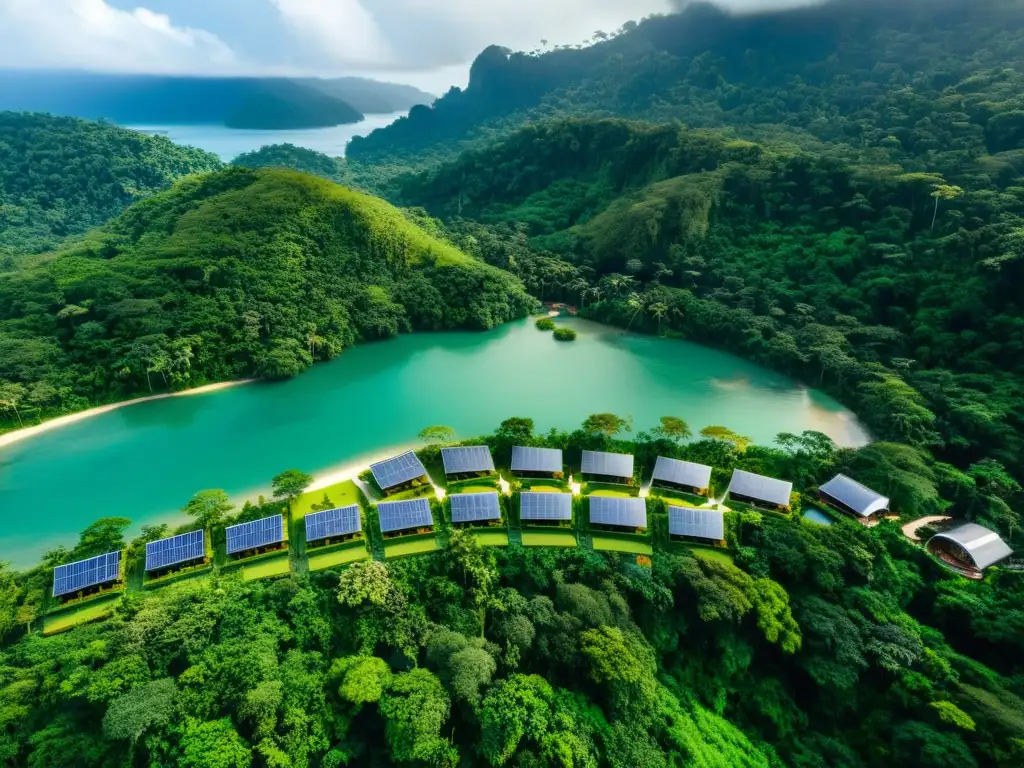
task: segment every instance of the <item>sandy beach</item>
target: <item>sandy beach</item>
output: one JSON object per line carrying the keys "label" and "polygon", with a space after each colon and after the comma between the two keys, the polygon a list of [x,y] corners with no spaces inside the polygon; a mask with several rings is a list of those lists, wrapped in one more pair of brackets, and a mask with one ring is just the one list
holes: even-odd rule
{"label": "sandy beach", "polygon": [[192,396],[210,393],[224,389],[251,383],[255,379],[216,383],[178,392],[148,396],[101,406],[49,420],[36,425],[0,435],[0,449],[10,445],[65,426],[115,410],[137,404],[174,397]]}

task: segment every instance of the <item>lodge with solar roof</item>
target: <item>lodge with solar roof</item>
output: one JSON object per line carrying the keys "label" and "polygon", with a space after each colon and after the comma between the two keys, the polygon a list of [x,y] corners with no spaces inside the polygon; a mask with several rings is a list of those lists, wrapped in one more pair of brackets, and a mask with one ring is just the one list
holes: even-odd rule
{"label": "lodge with solar roof", "polygon": [[633,455],[584,450],[582,454],[581,467],[581,473],[583,480],[625,485],[633,484],[634,460]]}
{"label": "lodge with solar roof", "polygon": [[281,514],[230,526],[225,529],[226,553],[232,559],[242,559],[286,548],[286,532],[282,515]]}
{"label": "lodge with solar roof", "polygon": [[530,478],[541,478],[564,479],[563,453],[561,449],[515,446],[512,450],[510,470],[518,476]]}
{"label": "lodge with solar roof", "polygon": [[446,480],[457,480],[481,477],[495,474],[495,467],[490,450],[487,446],[471,446],[463,447],[441,448],[441,454]]}
{"label": "lodge with solar roof", "polygon": [[354,504],[343,507],[310,513],[304,516],[305,533],[307,546],[311,548],[322,547],[354,540],[362,536],[362,528],[361,511],[359,505]]}
{"label": "lodge with solar roof", "polygon": [[209,557],[206,545],[207,541],[205,530],[195,530],[155,541],[146,543],[144,572],[147,580],[153,580],[177,571],[209,563]]}
{"label": "lodge with solar roof", "polygon": [[839,474],[818,489],[819,499],[826,504],[846,514],[864,521],[880,517],[889,512],[890,500],[843,474]]}
{"label": "lodge with solar roof", "polygon": [[684,507],[672,505],[668,508],[670,538],[675,541],[680,541],[725,546],[724,517],[722,512],[716,509],[705,509]]}
{"label": "lodge with solar roof", "polygon": [[402,454],[370,465],[370,470],[375,482],[385,496],[391,495],[415,488],[426,484],[430,484],[431,480],[421,461],[412,450]]}
{"label": "lodge with solar roof", "polygon": [[55,566],[53,573],[52,597],[63,603],[88,597],[104,592],[110,592],[120,587],[124,580],[122,557],[122,552],[118,550],[71,563]]}
{"label": "lodge with solar roof", "polygon": [[589,519],[591,527],[601,530],[627,531],[637,533],[644,533],[647,528],[647,518],[646,501],[642,498],[630,497],[590,496],[587,501],[589,505]]}
{"label": "lodge with solar roof", "polygon": [[380,501],[376,507],[381,534],[386,539],[429,533],[433,531],[435,524],[429,499],[423,497],[396,501]]}
{"label": "lodge with solar roof", "polygon": [[570,493],[523,491],[519,497],[520,524],[529,525],[563,527],[571,527],[573,516],[573,497]]}
{"label": "lodge with solar roof", "polygon": [[448,497],[452,524],[457,528],[502,525],[502,520],[500,499],[497,492],[475,493],[455,494]]}
{"label": "lodge with solar roof", "polygon": [[652,477],[652,487],[657,487],[707,497],[711,481],[712,467],[706,465],[658,456],[656,462]]}
{"label": "lodge with solar roof", "polygon": [[755,507],[781,512],[788,511],[791,503],[792,483],[764,476],[738,469],[735,469],[725,496],[726,499]]}

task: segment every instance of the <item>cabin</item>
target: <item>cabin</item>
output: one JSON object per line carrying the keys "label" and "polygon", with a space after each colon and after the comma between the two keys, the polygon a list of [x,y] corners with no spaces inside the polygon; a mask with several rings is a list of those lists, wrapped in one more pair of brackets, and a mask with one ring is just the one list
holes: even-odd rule
{"label": "cabin", "polygon": [[839,511],[862,521],[877,519],[889,512],[890,499],[883,496],[841,473],[818,488],[818,497],[822,502]]}
{"label": "cabin", "polygon": [[442,448],[441,455],[446,479],[450,481],[482,477],[495,474],[495,468],[490,449],[486,446]]}
{"label": "cabin", "polygon": [[704,497],[708,497],[712,472],[712,467],[706,465],[658,456],[652,477],[652,487],[656,487]]}
{"label": "cabin", "polygon": [[118,550],[68,564],[56,566],[53,572],[52,596],[62,603],[78,600],[98,594],[111,591],[121,586],[123,581],[122,566],[122,552]]}
{"label": "cabin", "polygon": [[742,470],[736,469],[733,473],[729,486],[724,498],[758,508],[779,512],[789,511],[791,502],[792,483],[760,475]]}
{"label": "cabin", "polygon": [[459,528],[468,527],[493,526],[501,525],[502,521],[499,496],[497,492],[491,493],[478,493],[458,494],[449,496],[449,502],[452,522],[454,526]]}
{"label": "cabin", "polygon": [[304,518],[307,548],[313,548],[352,541],[362,536],[362,528],[361,511],[359,505],[355,504],[308,514]]}
{"label": "cabin", "polygon": [[645,533],[647,528],[647,516],[646,503],[644,499],[635,497],[623,497],[589,496],[588,500],[589,504],[589,518],[591,527],[601,530],[611,530],[626,531],[634,533]]}
{"label": "cabin", "polygon": [[385,539],[414,535],[425,534],[433,532],[435,524],[432,513],[430,503],[427,498],[420,497],[414,499],[386,502],[380,502],[377,506],[377,511],[381,533]]}
{"label": "cabin", "polygon": [[375,481],[385,496],[391,495],[409,490],[431,483],[428,473],[420,460],[412,450],[403,454],[372,464],[370,469]]}
{"label": "cabin", "polygon": [[230,558],[241,559],[285,548],[285,534],[282,514],[265,518],[231,526],[225,528],[226,546],[226,553]]}
{"label": "cabin", "polygon": [[571,526],[573,514],[573,499],[570,493],[544,492],[521,492],[520,497],[520,520],[522,524],[562,527]]}
{"label": "cabin", "polygon": [[679,541],[724,547],[726,543],[724,529],[724,515],[720,510],[714,510],[682,507],[673,505],[668,508],[670,538],[674,541]]}
{"label": "cabin", "polygon": [[633,484],[634,457],[630,455],[584,450],[582,454],[581,473],[583,480],[614,484],[629,485]]}
{"label": "cabin", "polygon": [[196,530],[155,541],[146,543],[144,572],[147,579],[156,579],[169,574],[174,571],[208,563],[206,548],[205,530]]}
{"label": "cabin", "polygon": [[511,471],[518,476],[528,478],[548,478],[562,480],[564,476],[563,454],[561,449],[541,448],[517,446],[512,448]]}
{"label": "cabin", "polygon": [[928,551],[949,570],[971,579],[981,579],[985,569],[1010,557],[1014,552],[997,533],[975,523],[967,523],[933,536],[926,545]]}

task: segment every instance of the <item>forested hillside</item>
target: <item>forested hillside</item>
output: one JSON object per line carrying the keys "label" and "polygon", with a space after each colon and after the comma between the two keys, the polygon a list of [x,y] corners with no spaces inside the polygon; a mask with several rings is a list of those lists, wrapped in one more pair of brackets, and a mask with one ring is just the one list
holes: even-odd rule
{"label": "forested hillside", "polygon": [[319,152],[290,144],[266,145],[257,150],[241,154],[232,160],[232,165],[250,168],[275,168],[296,170],[330,180],[340,184],[351,185],[351,173],[342,158],[335,158]]}
{"label": "forested hillside", "polygon": [[534,303],[514,276],[469,257],[418,228],[388,204],[315,178],[293,172],[237,169],[186,179],[169,191],[135,204],[101,231],[57,254],[18,258],[0,276],[0,387],[5,388],[4,417],[7,426],[17,426],[29,412],[67,411],[138,394],[248,376],[292,376],[317,361],[331,358],[356,341],[388,337],[412,329],[487,328],[525,314]]}
{"label": "forested hillside", "polygon": [[600,32],[589,47],[522,53],[492,46],[475,61],[467,90],[453,89],[431,107],[415,107],[405,119],[352,142],[347,156],[361,163],[402,162],[427,165],[531,123],[566,116],[623,116],[658,122],[680,121],[689,126],[727,128],[740,137],[819,148],[850,156],[898,156],[918,170],[938,170],[958,177],[1017,175],[1024,129],[1024,38],[1020,34],[1024,13],[1021,0],[904,0],[837,0],[795,10],[736,16],[703,3],[690,3],[682,14],[647,19],[611,34]]}
{"label": "forested hillside", "polygon": [[50,248],[67,236],[82,233],[111,219],[137,200],[169,187],[176,179],[188,174],[218,169],[222,164],[216,156],[196,149],[178,146],[165,138],[149,136],[102,123],[46,115],[0,112],[0,260],[20,252],[35,252]]}

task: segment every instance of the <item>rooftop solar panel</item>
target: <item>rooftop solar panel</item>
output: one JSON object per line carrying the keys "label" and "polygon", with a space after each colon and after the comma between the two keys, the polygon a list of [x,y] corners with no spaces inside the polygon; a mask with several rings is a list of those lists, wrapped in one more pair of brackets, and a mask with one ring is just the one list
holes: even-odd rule
{"label": "rooftop solar panel", "polygon": [[306,515],[305,520],[306,540],[309,542],[321,540],[335,536],[346,536],[361,531],[361,524],[360,509],[357,504],[344,507],[322,511]]}
{"label": "rooftop solar panel", "polygon": [[865,517],[880,511],[887,510],[889,506],[889,499],[879,494],[844,475],[840,474],[820,487],[819,491],[844,505],[860,515]]}
{"label": "rooftop solar panel", "polygon": [[633,474],[634,459],[633,455],[590,451],[582,451],[581,473],[586,474],[594,474],[620,478],[631,478]]}
{"label": "rooftop solar panel", "polygon": [[705,465],[658,456],[653,474],[653,480],[673,483],[679,485],[703,489],[707,488],[710,484],[712,467]]}
{"label": "rooftop solar panel", "polygon": [[152,542],[146,543],[145,571],[157,570],[193,560],[202,559],[206,556],[204,530],[196,530]]}
{"label": "rooftop solar panel", "polygon": [[736,469],[733,473],[727,493],[729,494],[736,493],[746,497],[781,506],[789,506],[792,487],[792,483],[759,475],[742,470]]}
{"label": "rooftop solar panel", "polygon": [[516,446],[512,450],[511,471],[516,472],[533,472],[558,473],[563,471],[563,459],[561,449],[524,447]]}
{"label": "rooftop solar panel", "polygon": [[592,496],[589,498],[590,510],[590,523],[631,528],[646,528],[647,524],[646,509],[646,504],[644,499],[633,497],[628,498]]}
{"label": "rooftop solar panel", "polygon": [[412,450],[398,456],[371,465],[370,469],[379,487],[384,490],[397,486],[427,474],[423,465]]}
{"label": "rooftop solar panel", "polygon": [[716,510],[709,510],[686,508],[675,506],[669,506],[669,534],[697,537],[716,541],[724,539],[724,517],[722,513]]}
{"label": "rooftop solar panel", "polygon": [[477,472],[493,472],[495,468],[490,450],[487,446],[475,446],[471,447],[442,448],[441,453],[444,469],[446,475]]}
{"label": "rooftop solar panel", "polygon": [[570,521],[572,517],[572,494],[563,493],[524,492],[520,496],[520,520],[533,520]]}
{"label": "rooftop solar panel", "polygon": [[457,494],[449,497],[450,501],[452,519],[453,523],[461,523],[491,520],[500,520],[501,516],[498,493],[489,493]]}
{"label": "rooftop solar panel", "polygon": [[116,551],[68,564],[57,566],[54,570],[53,596],[56,597],[76,592],[86,588],[118,580],[120,573],[121,551]]}
{"label": "rooftop solar panel", "polygon": [[392,532],[423,527],[433,527],[434,523],[431,511],[429,500],[423,497],[414,499],[390,502],[382,502],[377,505],[378,516],[382,533]]}
{"label": "rooftop solar panel", "polygon": [[226,550],[229,555],[255,548],[278,543],[284,541],[283,520],[282,515],[277,515],[228,527],[225,532],[227,545]]}

